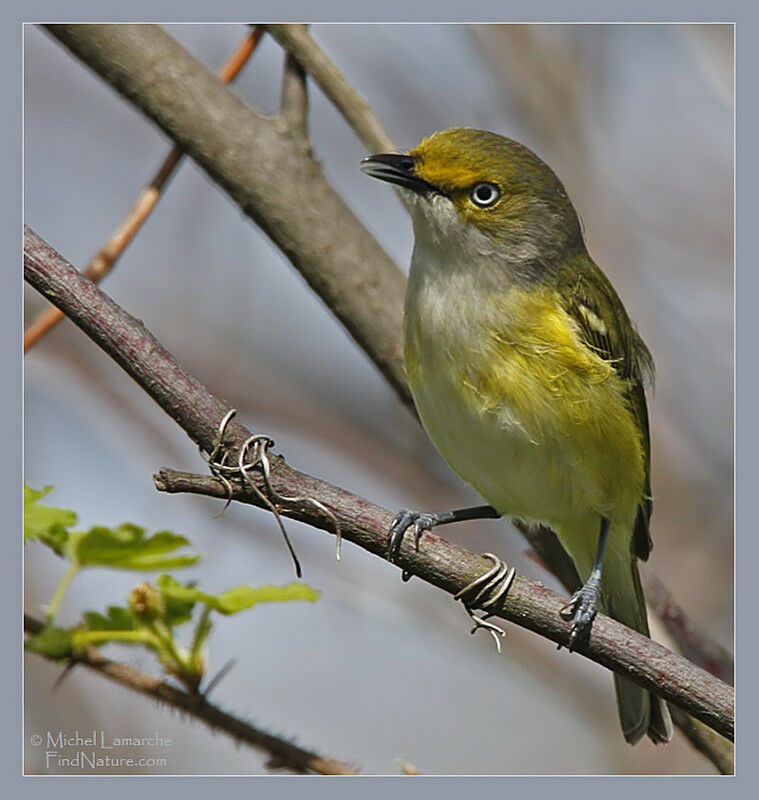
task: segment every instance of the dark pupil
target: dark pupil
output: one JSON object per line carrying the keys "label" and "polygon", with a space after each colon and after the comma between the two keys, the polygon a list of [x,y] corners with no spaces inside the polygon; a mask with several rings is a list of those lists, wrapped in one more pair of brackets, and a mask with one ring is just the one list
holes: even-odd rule
{"label": "dark pupil", "polygon": [[481,185],[475,190],[476,198],[481,202],[485,203],[491,201],[493,197],[493,191],[492,187],[485,185]]}

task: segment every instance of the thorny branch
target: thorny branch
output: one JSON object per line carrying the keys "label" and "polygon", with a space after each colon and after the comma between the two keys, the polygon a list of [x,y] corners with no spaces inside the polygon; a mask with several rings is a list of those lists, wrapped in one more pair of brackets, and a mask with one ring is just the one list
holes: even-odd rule
{"label": "thorny branch", "polygon": [[[25,234],[24,261],[26,280],[58,307],[109,355],[207,452],[213,450],[218,425],[227,408],[198,381],[186,372],[141,323],[129,315],[27,227]],[[734,732],[733,691],[729,686],[675,653],[605,616],[597,617],[583,655],[657,693],[730,739]],[[337,517],[344,537],[376,555],[384,556],[392,514],[360,497],[289,467],[280,456],[272,460],[271,485],[279,495],[317,499]],[[402,568],[453,595],[490,567],[489,561],[433,534],[426,534],[418,553],[410,542],[404,542],[398,562]],[[518,576],[497,615],[566,647],[570,627],[558,613],[565,600],[539,583]],[[157,487],[167,491],[191,491],[225,497],[227,490],[220,480],[164,471],[157,478]],[[281,513],[330,532],[335,522],[306,500],[286,504]],[[244,427],[232,420],[225,444],[234,453],[250,435]],[[262,506],[261,495],[237,486],[234,499]]]}
{"label": "thorny branch", "polygon": [[[268,768],[275,769],[285,768],[297,773],[333,775],[347,775],[356,774],[356,770],[343,762],[326,758],[258,728],[211,703],[202,693],[191,693],[138,671],[131,667],[103,656],[97,649],[87,648],[71,659],[70,664],[85,666],[112,681],[198,719],[214,730],[223,731],[236,741],[269,754]],[[44,622],[24,614],[24,630],[30,634],[40,633],[44,626]]]}

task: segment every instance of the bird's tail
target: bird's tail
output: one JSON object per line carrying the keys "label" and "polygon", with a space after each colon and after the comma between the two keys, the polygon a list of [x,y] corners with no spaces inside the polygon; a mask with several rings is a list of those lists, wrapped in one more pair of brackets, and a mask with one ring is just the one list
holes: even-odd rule
{"label": "bird's tail", "polygon": [[[645,601],[634,553],[610,547],[605,556],[601,583],[602,609],[611,617],[644,635],[649,636]],[[626,741],[634,745],[645,733],[655,743],[668,742],[672,737],[673,731],[670,713],[664,701],[630,680],[615,674],[614,678],[620,721]]]}

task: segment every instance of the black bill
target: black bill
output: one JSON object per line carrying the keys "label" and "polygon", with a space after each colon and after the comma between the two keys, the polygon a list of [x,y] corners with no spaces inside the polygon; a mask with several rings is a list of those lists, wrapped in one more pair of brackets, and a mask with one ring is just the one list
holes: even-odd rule
{"label": "black bill", "polygon": [[433,186],[415,175],[415,165],[416,161],[413,156],[402,154],[377,154],[365,158],[361,161],[360,170],[371,177],[386,181],[417,192],[423,194],[437,191]]}

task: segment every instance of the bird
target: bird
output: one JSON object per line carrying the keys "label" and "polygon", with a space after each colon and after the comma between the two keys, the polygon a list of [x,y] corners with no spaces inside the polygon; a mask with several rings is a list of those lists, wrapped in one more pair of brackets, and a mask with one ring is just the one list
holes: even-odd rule
{"label": "bird", "polygon": [[[588,253],[579,217],[562,184],[550,167],[526,146],[497,133],[469,128],[454,128],[433,133],[408,152],[371,154],[360,163],[363,173],[396,186],[412,218],[414,237],[404,308],[404,363],[408,384],[423,427],[447,464],[486,501],[486,505],[437,513],[400,510],[388,536],[391,561],[409,528],[418,539],[436,526],[469,519],[507,516],[550,526],[573,561],[583,584],[563,610],[572,623],[568,649],[580,649],[587,640],[598,609],[638,632],[650,636],[637,562],[648,559],[652,546],[649,528],[652,509],[649,426],[645,390],[653,381],[653,359],[611,283]],[[614,674],[620,724],[626,741],[633,745],[646,734],[655,744],[670,741],[673,726],[665,701],[626,678]]]}

